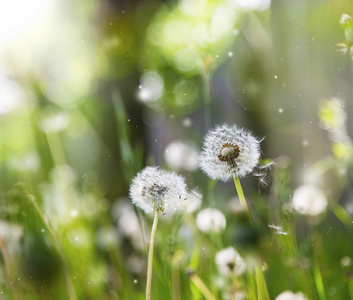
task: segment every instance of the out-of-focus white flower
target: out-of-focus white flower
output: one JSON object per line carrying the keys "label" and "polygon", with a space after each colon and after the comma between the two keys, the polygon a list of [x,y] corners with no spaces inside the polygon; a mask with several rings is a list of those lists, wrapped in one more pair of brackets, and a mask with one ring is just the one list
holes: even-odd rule
{"label": "out-of-focus white flower", "polygon": [[25,153],[23,156],[18,157],[14,157],[9,160],[9,165],[13,170],[20,171],[25,171],[34,172],[38,171],[38,170],[40,166],[40,160],[37,152],[33,151]]}
{"label": "out-of-focus white flower", "polygon": [[99,248],[106,250],[108,250],[117,246],[119,241],[119,237],[117,233],[113,227],[102,227],[104,228],[99,228],[95,235],[96,237],[96,242]]}
{"label": "out-of-focus white flower", "polygon": [[23,231],[22,227],[6,222],[0,220],[0,235],[1,239],[5,242],[7,249],[8,253],[16,253],[20,251],[21,250],[21,246],[20,242],[23,235]]}
{"label": "out-of-focus white flower", "polygon": [[156,72],[152,71],[148,71],[142,75],[139,88],[138,97],[142,102],[147,103],[152,103],[156,101],[163,95],[164,91],[164,81],[162,77]]}
{"label": "out-of-focus white flower", "polygon": [[152,213],[158,210],[164,213],[171,213],[182,210],[183,202],[187,195],[185,180],[183,177],[178,175],[173,172],[169,172],[162,170],[157,167],[147,167],[140,172],[139,172],[133,180],[130,189],[130,196],[132,200],[132,203],[139,207],[147,213]]}
{"label": "out-of-focus white flower", "polygon": [[246,10],[250,10],[263,11],[269,8],[271,3],[271,0],[232,0],[232,2],[240,8]]}
{"label": "out-of-focus white flower", "polygon": [[229,247],[227,248],[222,250],[216,253],[215,259],[219,272],[224,275],[228,276],[232,274],[234,274],[238,276],[244,273],[246,266],[245,262],[235,249],[233,247]]}
{"label": "out-of-focus white flower", "polygon": [[344,14],[341,16],[340,23],[341,24],[343,25],[346,24],[348,21],[349,23],[352,19],[352,17],[346,14]]}
{"label": "out-of-focus white flower", "polygon": [[305,184],[296,189],[294,193],[293,200],[293,206],[296,211],[300,213],[305,215],[314,216],[318,215],[322,213],[326,210],[328,203],[327,199],[322,190],[314,186],[309,184]]}
{"label": "out-of-focus white flower", "polygon": [[343,100],[338,98],[333,97],[333,98],[321,100],[320,109],[319,107],[320,126],[329,132],[330,139],[336,142],[348,143],[351,144],[351,140],[347,133],[346,127],[346,123],[347,115],[344,109],[345,104]]}
{"label": "out-of-focus white flower", "polygon": [[243,177],[252,172],[259,162],[260,154],[260,139],[254,137],[251,132],[245,130],[234,125],[223,124],[218,126],[213,130],[209,131],[205,138],[200,158],[200,167],[211,179],[219,179],[223,181],[227,181],[236,177]]}
{"label": "out-of-focus white flower", "polygon": [[187,197],[184,199],[183,204],[183,210],[187,213],[192,213],[194,212],[201,206],[202,200],[203,195],[196,190],[191,190],[191,191],[187,193]]}
{"label": "out-of-focus white flower", "polygon": [[59,113],[55,113],[51,111],[47,111],[42,114],[42,118],[41,122],[40,127],[42,131],[48,134],[59,132],[63,130],[69,125],[70,119],[68,114],[66,113],[61,112]]}
{"label": "out-of-focus white flower", "polygon": [[174,169],[180,169],[182,168],[186,170],[191,171],[198,169],[199,160],[199,156],[197,151],[192,146],[180,141],[174,141],[167,146],[165,150],[164,155],[166,161],[169,166]]}
{"label": "out-of-focus white flower", "polygon": [[236,197],[238,196],[234,197],[228,201],[228,206],[227,204],[228,210],[229,212],[235,214],[241,213],[246,211],[243,206],[242,206],[238,197]]}
{"label": "out-of-focus white flower", "polygon": [[145,272],[146,267],[144,259],[143,259],[140,257],[133,255],[131,255],[127,258],[126,263],[126,267],[131,273],[138,274],[144,274]]}
{"label": "out-of-focus white flower", "polygon": [[206,208],[198,213],[196,219],[197,226],[202,232],[209,233],[213,232],[217,233],[220,232],[225,229],[226,225],[226,219],[222,212],[218,211],[220,210],[210,208]]}
{"label": "out-of-focus white flower", "polygon": [[17,82],[11,79],[4,75],[0,72],[0,115],[9,113],[10,112],[14,109],[20,105],[25,102],[25,95],[23,91]]}
{"label": "out-of-focus white flower", "polygon": [[135,212],[131,203],[128,199],[120,199],[113,205],[112,212],[112,216],[117,225],[118,232],[122,235],[126,237],[130,240],[132,245],[137,249],[144,250],[145,245],[144,242],[144,238],[139,219]]}
{"label": "out-of-focus white flower", "polygon": [[307,300],[307,298],[303,293],[299,292],[294,294],[292,291],[284,291],[275,298],[275,300]]}

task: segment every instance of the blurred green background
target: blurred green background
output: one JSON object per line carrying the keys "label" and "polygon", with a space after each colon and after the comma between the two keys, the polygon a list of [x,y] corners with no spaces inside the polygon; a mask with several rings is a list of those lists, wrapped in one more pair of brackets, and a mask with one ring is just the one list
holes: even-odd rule
{"label": "blurred green background", "polygon": [[[218,299],[225,299],[224,290],[228,279],[220,278],[214,263],[214,253],[223,247],[234,246],[232,236],[236,222],[229,206],[236,192],[231,183],[219,183],[212,189],[206,176],[197,167],[197,152],[201,150],[203,135],[214,125],[226,122],[250,129],[256,136],[266,137],[262,143],[263,158],[277,159],[278,165],[272,173],[272,184],[259,190],[257,181],[251,178],[242,179],[245,194],[253,207],[259,229],[266,242],[271,243],[272,234],[267,224],[281,223],[292,237],[279,237],[262,253],[268,266],[266,274],[271,300],[284,290],[310,292],[310,299],[349,299],[353,297],[352,236],[353,193],[352,188],[352,148],[349,136],[352,132],[352,58],[339,52],[335,44],[347,39],[340,23],[342,14],[353,15],[351,0],[260,0],[100,1],[36,0],[30,1],[0,1],[0,245],[1,250],[0,281],[0,299],[144,299],[146,252],[151,220],[129,203],[128,192],[131,178],[146,165],[158,165],[167,169],[175,169],[186,177],[190,187],[198,186],[204,196],[202,207],[215,207],[227,215],[227,229],[217,237],[208,236],[196,230],[192,217],[173,216],[158,228],[152,299],[204,299],[190,282],[185,270],[191,263]],[[314,184],[324,190],[329,200],[329,210],[319,217],[307,218],[280,208],[290,203],[294,188],[306,183]],[[167,148],[174,141],[181,141],[194,150],[180,155],[180,147]],[[344,138],[336,138],[334,125],[345,119]],[[206,245],[206,251],[195,259],[195,250],[199,245]],[[340,98],[338,108],[329,106],[332,97]],[[186,164],[174,163],[178,154],[187,160]],[[344,109],[341,115],[334,115],[337,109]]]}

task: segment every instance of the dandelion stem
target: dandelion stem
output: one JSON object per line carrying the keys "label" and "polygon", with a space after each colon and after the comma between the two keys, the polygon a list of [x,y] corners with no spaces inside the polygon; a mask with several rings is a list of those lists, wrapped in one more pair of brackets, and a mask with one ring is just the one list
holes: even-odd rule
{"label": "dandelion stem", "polygon": [[250,212],[244,195],[242,187],[240,181],[238,177],[235,177],[234,180],[235,185],[237,192],[241,205],[246,211],[248,215],[249,219],[252,225],[252,222]]}
{"label": "dandelion stem", "polygon": [[[258,263],[255,270],[255,274],[257,287],[257,299],[261,300],[264,299],[270,299],[265,279],[262,268],[261,263]],[[248,208],[247,204],[243,191],[240,181],[238,177],[237,176],[234,180],[235,186],[242,206],[246,211],[247,212],[250,223],[253,225],[251,218],[250,212]]]}
{"label": "dandelion stem", "polygon": [[152,274],[153,260],[154,244],[159,215],[159,210],[156,210],[155,212],[153,224],[151,232],[149,248],[148,259],[147,273],[146,292],[146,300],[150,300],[151,298],[151,292]]}
{"label": "dandelion stem", "polygon": [[205,61],[204,65],[203,76],[202,75],[204,87],[203,85],[204,103],[204,112],[205,124],[205,128],[209,128],[211,123],[211,89],[212,91],[211,84],[211,76],[210,67]]}

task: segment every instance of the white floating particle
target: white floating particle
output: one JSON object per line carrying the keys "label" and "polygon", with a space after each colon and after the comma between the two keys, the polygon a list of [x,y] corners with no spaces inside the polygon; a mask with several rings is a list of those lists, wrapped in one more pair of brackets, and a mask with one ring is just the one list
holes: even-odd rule
{"label": "white floating particle", "polygon": [[309,145],[309,141],[305,139],[302,141],[302,145],[305,147]]}
{"label": "white floating particle", "polygon": [[73,217],[77,217],[78,213],[78,211],[76,210],[71,210],[71,216]]}
{"label": "white floating particle", "polygon": [[277,79],[278,78],[276,74],[274,77],[274,79]]}
{"label": "white floating particle", "polygon": [[138,282],[137,278],[136,280],[135,278],[133,281],[134,284],[137,284]]}
{"label": "white floating particle", "polygon": [[233,56],[233,52],[231,51],[229,51],[228,54],[229,57],[232,57]]}
{"label": "white floating particle", "polygon": [[279,108],[278,111],[279,113],[283,113],[283,108]]}

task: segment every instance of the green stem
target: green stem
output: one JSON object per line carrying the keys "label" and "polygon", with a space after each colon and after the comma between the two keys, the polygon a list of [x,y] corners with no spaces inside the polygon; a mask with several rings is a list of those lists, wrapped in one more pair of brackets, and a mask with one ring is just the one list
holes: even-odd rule
{"label": "green stem", "polygon": [[216,300],[216,299],[211,292],[207,287],[205,284],[197,274],[193,273],[190,277],[191,281],[195,284],[200,291],[207,300]]}
{"label": "green stem", "polygon": [[[258,299],[270,300],[268,291],[267,286],[263,272],[261,262],[256,266],[255,273],[256,280],[257,286],[257,299]],[[246,211],[247,212],[250,223],[253,225],[249,209],[246,201],[240,181],[238,177],[237,176],[234,180],[235,185],[241,205]]]}
{"label": "green stem", "polygon": [[153,260],[154,244],[159,215],[159,210],[156,210],[155,212],[153,224],[151,232],[149,249],[148,258],[147,276],[146,289],[146,300],[150,300],[151,298],[151,292],[152,274]]}
{"label": "green stem", "polygon": [[211,101],[211,73],[209,69],[209,66],[204,66],[203,77],[203,82],[204,106],[204,108],[205,128],[209,128],[211,124],[211,107],[210,109]]}
{"label": "green stem", "polygon": [[63,248],[54,230],[47,219],[42,212],[35,199],[32,195],[29,198],[32,204],[42,220],[46,226],[52,237],[60,254],[63,261],[65,274],[67,278],[66,282],[68,294],[70,300],[75,300],[77,299],[75,291],[70,274],[68,265]]}
{"label": "green stem", "polygon": [[250,219],[251,224],[253,224],[252,221],[249,209],[244,195],[242,187],[240,181],[238,177],[235,177],[234,180],[234,182],[239,199],[241,204],[242,208],[246,210],[246,212],[248,215],[249,221]]}

